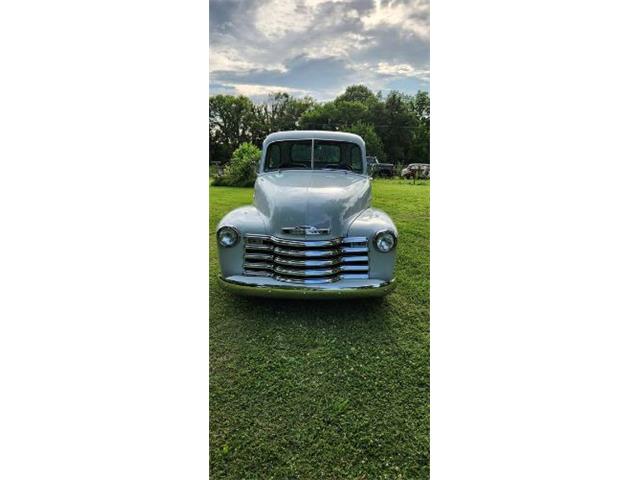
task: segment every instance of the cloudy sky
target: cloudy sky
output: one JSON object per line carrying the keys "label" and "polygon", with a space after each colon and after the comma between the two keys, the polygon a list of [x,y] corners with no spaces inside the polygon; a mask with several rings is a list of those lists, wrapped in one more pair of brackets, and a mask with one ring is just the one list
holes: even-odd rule
{"label": "cloudy sky", "polygon": [[364,83],[374,91],[395,89],[409,93],[429,89],[429,0],[210,0],[210,93],[243,94],[255,99],[264,97],[272,91],[287,91],[297,96],[310,95],[319,100],[329,100],[343,91],[346,86],[356,83]]}

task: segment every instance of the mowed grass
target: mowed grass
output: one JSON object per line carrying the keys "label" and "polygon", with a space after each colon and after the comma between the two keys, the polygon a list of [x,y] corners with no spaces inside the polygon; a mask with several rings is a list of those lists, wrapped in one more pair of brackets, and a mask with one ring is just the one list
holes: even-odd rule
{"label": "mowed grass", "polygon": [[413,183],[399,180],[374,180],[374,205],[390,214],[399,229],[399,240],[396,291],[381,300],[353,301],[290,301],[236,297],[221,289],[217,281],[218,270],[215,228],[222,216],[234,208],[252,202],[253,189],[210,187],[210,475],[212,479],[425,479],[429,471],[429,181]]}

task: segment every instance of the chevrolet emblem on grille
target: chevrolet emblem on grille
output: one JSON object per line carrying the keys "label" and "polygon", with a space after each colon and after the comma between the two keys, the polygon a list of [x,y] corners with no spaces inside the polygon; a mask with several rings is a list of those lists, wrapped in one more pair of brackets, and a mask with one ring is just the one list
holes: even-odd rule
{"label": "chevrolet emblem on grille", "polygon": [[312,235],[322,235],[329,234],[330,228],[318,228],[314,226],[300,225],[301,226],[289,227],[283,227],[282,232],[287,234],[311,236]]}

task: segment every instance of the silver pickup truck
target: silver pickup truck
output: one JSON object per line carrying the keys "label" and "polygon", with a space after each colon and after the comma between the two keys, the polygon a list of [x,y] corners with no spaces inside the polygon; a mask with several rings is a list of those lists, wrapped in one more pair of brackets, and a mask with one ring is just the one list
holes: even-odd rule
{"label": "silver pickup truck", "polygon": [[364,143],[361,137],[350,133],[317,131],[286,131],[271,134],[264,141],[255,188],[253,205],[238,208],[225,215],[218,225],[216,235],[221,273],[220,280],[223,286],[236,293],[257,296],[299,298],[343,298],[381,296],[393,288],[398,231],[390,217],[382,211],[371,207],[371,183],[368,174]]}

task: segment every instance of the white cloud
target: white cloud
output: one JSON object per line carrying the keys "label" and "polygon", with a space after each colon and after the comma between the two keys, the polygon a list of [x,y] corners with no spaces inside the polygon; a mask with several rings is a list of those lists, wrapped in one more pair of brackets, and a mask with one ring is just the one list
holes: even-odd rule
{"label": "white cloud", "polygon": [[260,96],[266,96],[272,93],[281,92],[285,92],[297,95],[308,95],[310,92],[306,90],[282,86],[270,85],[246,84],[234,84],[233,86],[237,94],[253,97]]}
{"label": "white cloud", "polygon": [[411,93],[419,89],[428,89],[429,77],[429,5],[427,0],[210,0],[212,10],[210,40],[210,91],[214,93],[229,93],[244,94],[255,98],[277,91],[285,91],[298,95],[308,94],[319,100],[330,99],[350,84],[364,83],[374,90],[398,89]]}
{"label": "white cloud", "polygon": [[223,51],[216,49],[210,49],[209,56],[209,63],[210,71],[224,71],[228,70],[239,71],[247,71],[258,66],[257,65],[249,62],[244,58],[235,52],[228,50]]}
{"label": "white cloud", "polygon": [[383,5],[381,0],[375,0],[375,8],[371,14],[362,19],[366,29],[372,29],[381,26],[391,26],[401,28],[404,30],[410,31],[425,40],[429,40],[429,3],[417,1],[410,3],[391,3]]}
{"label": "white cloud", "polygon": [[304,3],[296,0],[268,0],[263,2],[256,12],[256,20],[255,27],[268,38],[274,40],[279,39],[290,33],[298,33],[303,32],[312,24],[313,18],[309,13]]}
{"label": "white cloud", "polygon": [[356,33],[348,33],[341,36],[328,39],[320,43],[307,45],[304,50],[307,56],[315,58],[330,57],[349,57],[352,52],[360,50],[368,46],[366,36]]}
{"label": "white cloud", "polygon": [[391,64],[384,62],[379,62],[376,66],[376,71],[381,74],[397,76],[410,76],[412,77],[428,79],[430,74],[429,69],[415,69],[412,65],[406,64]]}

